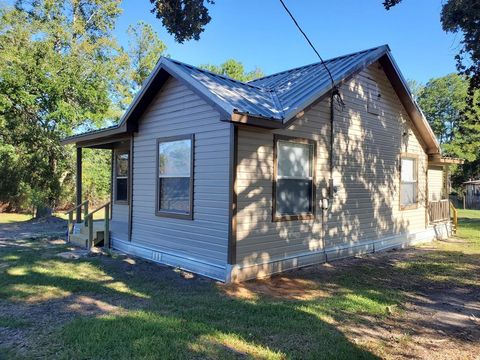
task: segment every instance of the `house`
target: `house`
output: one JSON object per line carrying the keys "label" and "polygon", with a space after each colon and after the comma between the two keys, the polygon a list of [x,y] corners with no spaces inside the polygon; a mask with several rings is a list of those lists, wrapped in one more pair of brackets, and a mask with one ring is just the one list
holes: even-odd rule
{"label": "house", "polygon": [[463,183],[464,191],[464,209],[476,209],[480,210],[480,179],[478,180],[471,180]]}
{"label": "house", "polygon": [[[450,234],[450,220],[447,183],[448,165],[456,160],[443,158],[433,131],[412,97],[387,45],[370,49],[289,70],[244,83],[167,58],[161,59],[117,126],[70,137],[64,140],[77,146],[77,221],[81,221],[81,148],[99,148],[112,150],[112,192],[111,217],[106,231],[108,240],[113,248],[154,261],[178,267],[226,282],[254,278],[349,256],[427,241]],[[332,95],[332,81],[342,98]],[[91,229],[100,236],[102,228]]]}

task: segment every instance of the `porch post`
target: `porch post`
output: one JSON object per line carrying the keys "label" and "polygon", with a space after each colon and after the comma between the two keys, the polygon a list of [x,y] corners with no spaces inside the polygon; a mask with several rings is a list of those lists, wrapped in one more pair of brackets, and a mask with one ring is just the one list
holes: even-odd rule
{"label": "porch post", "polygon": [[[82,202],[82,149],[81,147],[77,147],[76,158],[76,204],[77,206],[81,204]],[[76,222],[79,223],[81,222],[81,218],[82,210],[79,206],[76,210]]]}

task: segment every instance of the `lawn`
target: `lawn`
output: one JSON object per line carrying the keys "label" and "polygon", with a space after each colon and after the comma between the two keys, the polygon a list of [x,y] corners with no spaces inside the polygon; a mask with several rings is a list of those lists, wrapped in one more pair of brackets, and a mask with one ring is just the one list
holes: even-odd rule
{"label": "lawn", "polygon": [[441,316],[431,316],[432,301],[458,292],[466,304],[480,292],[480,211],[460,211],[459,235],[451,241],[437,241],[414,250],[405,250],[367,256],[362,259],[350,259],[294,272],[267,280],[227,286],[177,270],[144,261],[115,254],[90,257],[74,260],[60,258],[56,254],[68,250],[68,244],[44,239],[18,241],[0,241],[0,358],[97,359],[240,359],[247,358],[270,359],[358,359],[428,357],[451,358],[474,358],[479,352],[477,334],[467,326],[468,334],[462,337],[457,327],[444,327],[433,333]]}

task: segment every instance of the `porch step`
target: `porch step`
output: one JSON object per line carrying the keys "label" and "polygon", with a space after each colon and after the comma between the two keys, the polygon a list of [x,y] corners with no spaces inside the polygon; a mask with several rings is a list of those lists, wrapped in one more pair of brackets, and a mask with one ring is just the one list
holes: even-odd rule
{"label": "porch step", "polygon": [[70,235],[69,239],[71,243],[75,245],[83,248],[87,248],[88,246],[88,235],[87,235],[80,233],[78,234],[70,234]]}
{"label": "porch step", "polygon": [[[75,245],[85,248],[89,247],[88,246],[88,228],[82,223],[80,224],[75,224],[78,232],[70,234],[69,241]],[[99,245],[103,245],[104,235],[104,228],[102,222],[93,222],[93,246]]]}

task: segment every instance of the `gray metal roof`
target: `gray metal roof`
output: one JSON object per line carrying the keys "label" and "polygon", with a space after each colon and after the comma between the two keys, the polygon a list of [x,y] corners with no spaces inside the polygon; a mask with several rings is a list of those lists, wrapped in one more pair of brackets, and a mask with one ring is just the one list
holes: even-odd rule
{"label": "gray metal roof", "polygon": [[[174,64],[188,78],[203,85],[208,91],[219,99],[231,105],[233,112],[271,119],[286,121],[318,98],[331,89],[331,81],[325,68],[320,62],[304,66],[257,79],[247,83],[234,80],[175,60],[164,58],[161,62]],[[342,82],[345,78],[354,73],[360,68],[367,66],[384,54],[389,51],[388,46],[384,45],[378,47],[327,60],[325,63],[328,67],[336,84]]]}
{"label": "gray metal roof", "polygon": [[[286,127],[295,116],[326,94],[333,88],[327,71],[321,63],[315,63],[274,74],[246,83],[171,59],[162,57],[133,100],[116,127],[100,131],[96,134],[89,133],[77,135],[64,139],[63,143],[77,143],[87,140],[111,137],[117,137],[123,133],[135,131],[140,116],[168,77],[172,76],[182,81],[219,111],[221,120],[250,124],[270,128]],[[427,145],[428,154],[440,154],[440,147],[432,130],[411,93],[393,58],[387,45],[377,47],[326,60],[325,63],[332,75],[334,84],[340,85],[362,70],[376,61],[380,62],[408,113]]]}

